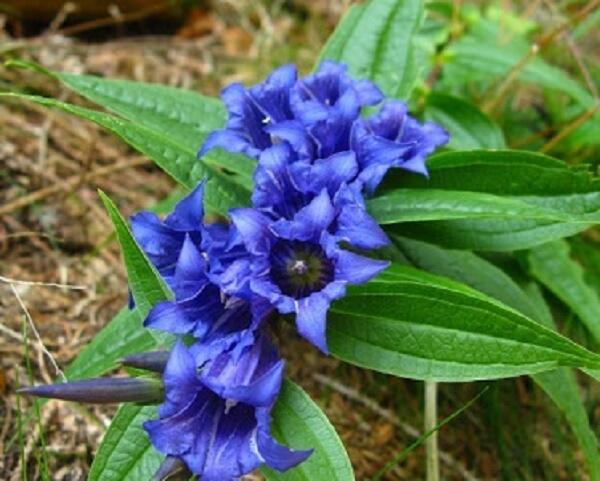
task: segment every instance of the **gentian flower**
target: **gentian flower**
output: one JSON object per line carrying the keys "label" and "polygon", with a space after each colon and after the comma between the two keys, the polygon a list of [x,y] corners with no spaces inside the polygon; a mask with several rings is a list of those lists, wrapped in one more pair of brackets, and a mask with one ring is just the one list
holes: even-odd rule
{"label": "gentian flower", "polygon": [[291,220],[271,217],[255,208],[234,209],[230,213],[232,221],[250,255],[233,263],[222,278],[222,288],[226,293],[247,298],[261,297],[267,300],[281,313],[295,313],[299,333],[324,352],[328,352],[325,333],[326,329],[326,314],[331,301],[344,296],[347,283],[356,284],[366,282],[388,266],[389,262],[370,259],[341,248],[340,241],[364,249],[378,248],[388,243],[388,239],[380,228],[356,201],[356,195],[346,186],[338,192],[333,200],[325,188],[306,206],[297,211]]}
{"label": "gentian flower", "polygon": [[448,133],[440,126],[432,122],[419,123],[416,119],[409,115],[406,104],[401,101],[387,101],[376,115],[355,121],[351,135],[351,148],[356,154],[360,169],[359,180],[369,193],[373,192],[382,179],[389,168],[398,167],[416,173],[427,175],[425,160],[435,149],[447,143],[449,139]]}
{"label": "gentian flower", "polygon": [[[246,390],[228,389],[222,392],[230,397],[223,397],[205,385],[191,351],[180,342],[174,347],[163,376],[166,390],[166,399],[159,409],[159,419],[146,422],[144,426],[150,437],[152,444],[162,453],[182,460],[193,474],[197,475],[204,481],[232,481],[264,464],[281,471],[291,468],[304,460],[310,455],[311,451],[293,451],[277,443],[270,434],[270,411],[278,393],[281,381],[281,373],[277,367],[279,362],[271,349],[258,349],[242,355],[236,368],[232,372],[230,363],[226,361],[217,378],[231,381],[231,386],[246,386]],[[219,371],[218,363],[207,369]],[[252,391],[262,393],[258,397]]]}
{"label": "gentian flower", "polygon": [[172,213],[162,220],[153,212],[143,211],[132,216],[130,221],[133,234],[137,242],[172,290],[177,298],[189,297],[190,292],[198,292],[208,281],[207,277],[203,274],[206,270],[206,261],[200,253],[204,229],[203,222],[204,213],[203,206],[203,200],[204,182],[200,182],[188,195],[176,204]]}
{"label": "gentian flower", "polygon": [[363,107],[378,104],[383,98],[381,91],[369,80],[356,80],[348,75],[346,66],[325,60],[315,73],[298,80],[296,68],[291,65],[285,65],[275,70],[264,83],[245,89],[240,83],[235,83],[224,89],[221,95],[229,114],[225,129],[211,133],[199,151],[200,157],[214,147],[220,147],[231,152],[242,152],[256,159],[261,153],[282,141],[289,142],[302,159],[321,158],[349,149],[349,136],[352,123],[358,118]]}
{"label": "gentian flower", "polygon": [[239,83],[233,83],[222,91],[221,96],[229,114],[225,128],[211,133],[207,138],[199,152],[200,157],[213,147],[221,147],[232,152],[240,152],[255,158],[265,149],[273,144],[271,136],[267,130],[268,126],[292,118],[289,102],[289,93],[297,78],[297,72],[294,65],[285,65],[273,71],[264,83],[246,89]]}

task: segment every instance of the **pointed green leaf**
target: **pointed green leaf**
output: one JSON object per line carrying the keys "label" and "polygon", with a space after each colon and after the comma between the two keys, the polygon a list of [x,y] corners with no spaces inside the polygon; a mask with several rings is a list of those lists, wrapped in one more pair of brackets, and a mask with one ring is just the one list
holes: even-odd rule
{"label": "pointed green leaf", "polygon": [[600,296],[586,283],[583,271],[580,265],[570,257],[569,244],[565,241],[557,241],[539,246],[531,250],[527,256],[528,265],[532,276],[549,289],[552,293],[566,304],[583,322],[598,343],[600,341]]}
{"label": "pointed green leaf", "polygon": [[408,378],[444,381],[466,381],[516,376],[546,371],[562,366],[595,368],[600,365],[600,357],[501,303],[464,285],[411,268],[394,266],[366,285],[350,289],[346,297],[333,304],[328,317],[328,342],[332,352],[341,359],[360,366]]}
{"label": "pointed green leaf", "polygon": [[[570,168],[562,162],[547,156],[521,151],[468,151],[464,152],[450,152],[433,156],[428,161],[430,178],[397,172],[389,173],[381,192],[381,196],[396,195],[392,190],[397,185],[402,185],[404,189],[443,190],[450,191],[442,198],[446,200],[455,196],[456,217],[466,216],[467,204],[475,200],[471,193],[461,198],[462,192],[477,192],[481,194],[492,194],[505,197],[497,202],[498,209],[512,210],[513,202],[528,203],[527,212],[517,209],[513,218],[499,216],[495,219],[451,218],[453,208],[450,204],[438,212],[440,219],[427,222],[412,222],[393,229],[398,234],[436,243],[451,248],[500,251],[508,251],[527,248],[575,234],[597,223],[600,219],[600,181],[588,171],[587,165]],[[400,205],[375,200],[370,201],[389,211],[383,220],[389,221],[400,212]],[[549,217],[536,220],[533,211],[539,208],[547,212],[553,211],[556,221]],[[480,208],[492,212],[495,201],[482,195]],[[427,202],[435,204],[437,192]],[[472,208],[469,215],[476,216]],[[417,211],[412,221],[417,220]]]}
{"label": "pointed green leaf", "polygon": [[[441,275],[466,284],[510,306],[551,329],[556,330],[552,316],[537,286],[533,285],[524,290],[500,269],[484,259],[470,252],[445,249],[429,244],[395,236],[394,241],[400,250],[414,265],[436,274]],[[600,477],[600,459],[597,440],[590,426],[588,417],[584,407],[574,375],[568,368],[560,368],[556,370],[532,375],[534,380],[565,415],[581,446],[587,461],[591,479],[597,481]]]}
{"label": "pointed green leaf", "polygon": [[268,481],[311,481],[315,480],[348,481],[354,481],[354,476],[350,461],[342,443],[330,422],[322,411],[298,385],[286,380],[283,385],[281,393],[274,408],[272,430],[276,438],[284,444],[296,449],[315,449],[307,461],[283,474],[268,468],[261,469]]}
{"label": "pointed green leaf", "polygon": [[369,211],[380,224],[391,224],[404,222],[428,221],[462,219],[509,219],[580,223],[589,224],[589,217],[574,215],[529,203],[518,198],[504,197],[485,193],[436,189],[406,189],[402,188],[388,191],[374,198],[367,201]]}
{"label": "pointed green leaf", "polygon": [[[141,324],[148,314],[153,306],[162,301],[170,299],[172,295],[167,285],[138,245],[127,224],[112,201],[100,190],[100,196],[110,216],[116,231],[128,277],[129,286],[136,304],[135,312],[139,316],[141,329]],[[150,332],[160,343],[169,344],[174,336],[151,330]]]}
{"label": "pointed green leaf", "polygon": [[100,190],[99,194],[112,221],[120,244],[128,276],[130,288],[141,316],[145,316],[156,303],[170,299],[171,294],[169,289],[137,243],[127,224],[110,198]]}
{"label": "pointed green leaf", "polygon": [[415,40],[416,34],[421,24],[423,15],[423,6],[421,0],[372,0],[362,5],[352,7],[345,16],[325,45],[320,55],[320,61],[331,60],[347,64],[352,74],[358,77],[365,77],[374,81],[387,96],[403,98],[407,97],[414,85],[419,73]]}
{"label": "pointed green leaf", "polygon": [[103,127],[117,135],[134,148],[149,157],[177,181],[188,189],[192,189],[203,178],[208,179],[205,191],[205,206],[208,211],[226,214],[230,208],[248,205],[250,195],[249,190],[243,187],[232,177],[204,163],[197,159],[195,150],[191,149],[162,133],[112,115],[42,97],[17,94],[0,94],[0,97],[9,97],[27,100],[50,107],[56,108],[93,122]]}
{"label": "pointed green leaf", "polygon": [[56,79],[75,92],[135,123],[163,133],[168,137],[192,150],[196,151],[208,133],[224,126],[226,115],[225,108],[218,99],[201,95],[193,91],[157,84],[116,79],[108,79],[92,75],[74,74],[47,70],[34,63],[18,60],[7,61],[7,66],[20,67],[39,71]]}
{"label": "pointed green leaf", "polygon": [[431,94],[427,98],[425,113],[426,118],[443,126],[450,134],[450,141],[446,147],[457,150],[484,149],[501,149],[506,147],[504,137],[500,127],[476,107],[467,101],[457,97],[436,92]]}
{"label": "pointed green leaf", "polygon": [[150,480],[159,467],[164,456],[154,450],[143,427],[145,421],[156,417],[156,406],[142,406],[126,404],[119,409],[103,439],[102,443],[96,454],[87,481],[129,481]]}

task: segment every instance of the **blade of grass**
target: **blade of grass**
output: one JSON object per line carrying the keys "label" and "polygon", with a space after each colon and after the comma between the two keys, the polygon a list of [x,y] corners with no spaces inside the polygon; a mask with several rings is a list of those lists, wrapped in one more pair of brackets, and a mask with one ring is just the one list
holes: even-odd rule
{"label": "blade of grass", "polygon": [[370,481],[380,481],[384,475],[405,459],[410,453],[424,442],[433,434],[450,422],[469,408],[490,388],[487,386],[473,398],[450,415],[445,418],[434,427],[420,436],[411,444],[403,450],[394,458],[384,465],[373,477]]}
{"label": "blade of grass", "polygon": [[[23,430],[23,416],[21,400],[20,396],[16,396],[17,417],[16,421],[17,425],[17,431],[15,435],[18,441],[19,445],[19,453],[20,461],[21,481],[27,481],[27,460],[25,454],[25,444]],[[19,369],[16,369],[16,381],[17,385],[20,385],[20,380]],[[12,444],[12,439],[7,448],[7,450],[10,449],[10,444]]]}
{"label": "blade of grass", "polygon": [[[39,433],[38,438],[39,445],[36,451],[36,456],[40,472],[41,479],[44,481],[50,481],[48,462],[48,457],[42,420],[41,415],[40,407],[38,403],[34,401],[33,408],[34,414],[38,427]],[[23,317],[23,327],[22,325],[23,335],[24,355],[29,384],[34,385],[34,375],[29,354],[29,343],[26,317]]]}

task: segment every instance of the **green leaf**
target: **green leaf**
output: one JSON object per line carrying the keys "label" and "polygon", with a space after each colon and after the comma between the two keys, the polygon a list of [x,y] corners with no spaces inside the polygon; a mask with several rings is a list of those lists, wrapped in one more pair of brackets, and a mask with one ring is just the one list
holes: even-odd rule
{"label": "green leaf", "polygon": [[570,257],[569,244],[565,241],[557,241],[539,246],[529,252],[527,258],[529,269],[533,277],[549,289],[552,293],[566,304],[583,322],[596,341],[600,343],[600,298],[595,290],[586,283],[583,271],[580,265]]}
{"label": "green leaf", "polygon": [[[571,428],[575,434],[585,456],[591,481],[600,481],[600,454],[598,448],[598,440],[590,425],[588,416],[580,395],[576,379],[571,369],[561,368],[555,371],[537,374],[532,376],[534,380],[564,414]],[[527,289],[527,293],[532,302],[537,304],[541,313],[540,320],[550,328],[556,329],[552,315],[537,284],[531,284]]]}
{"label": "green leaf", "polygon": [[508,377],[547,371],[563,366],[596,368],[600,363],[600,357],[499,302],[464,285],[411,268],[394,266],[366,285],[350,289],[347,296],[333,305],[328,317],[328,342],[332,352],[343,360],[364,367],[407,378],[443,381],[467,381]]}
{"label": "green leaf", "polygon": [[399,181],[405,188],[428,188],[480,192],[510,196],[555,196],[563,194],[567,195],[600,191],[600,181],[590,173],[588,166],[570,167],[560,160],[541,154],[526,151],[510,150],[493,151],[477,150],[465,152],[448,152],[435,155],[428,159],[427,164],[430,175],[428,179],[418,175],[406,174],[397,170],[388,175],[387,183],[396,186]]}
{"label": "green leaf", "polygon": [[163,133],[168,137],[193,150],[197,150],[205,137],[212,131],[223,127],[226,117],[225,109],[219,100],[188,90],[157,84],[116,79],[108,79],[96,76],[50,71],[34,63],[18,60],[7,61],[7,66],[19,67],[39,71],[56,79],[75,92],[133,122]]}
{"label": "green leaf", "polygon": [[[556,330],[551,314],[537,287],[533,284],[526,291],[502,270],[484,259],[470,252],[444,249],[433,245],[400,237],[393,237],[394,243],[406,258],[413,264],[428,271],[463,283],[498,300],[551,329]],[[584,451],[592,479],[596,481],[600,476],[600,460],[596,441],[573,374],[568,368],[561,368],[556,370],[532,375],[533,380],[541,387],[564,414]]]}
{"label": "green leaf", "polygon": [[206,209],[211,212],[226,214],[230,208],[248,205],[250,193],[231,177],[211,166],[207,165],[196,158],[196,152],[175,141],[162,133],[112,115],[42,97],[17,94],[4,94],[0,93],[0,97],[28,100],[49,107],[56,108],[93,122],[103,127],[117,135],[134,148],[149,157],[177,181],[188,189],[192,189],[202,177],[207,179],[204,198]]}
{"label": "green leaf", "polygon": [[159,302],[171,299],[171,292],[135,240],[127,223],[109,197],[100,190],[99,194],[112,221],[116,231],[128,275],[129,285],[133,295],[139,315],[145,317],[153,306]]}
{"label": "green leaf", "polygon": [[275,437],[282,443],[295,449],[315,449],[308,460],[285,473],[280,473],[265,467],[261,469],[268,481],[312,481],[316,480],[347,481],[354,481],[354,474],[346,451],[334,428],[321,410],[300,387],[287,379],[283,385],[280,395],[273,411],[273,419],[272,430]]}
{"label": "green leaf", "polygon": [[540,315],[535,304],[531,302],[530,298],[516,282],[502,270],[481,257],[469,251],[445,249],[435,245],[399,236],[391,236],[394,244],[412,265],[431,273],[442,276],[467,285],[478,291],[491,297],[520,312],[533,320],[539,320]]}
{"label": "green leaf", "polygon": [[[128,276],[129,286],[136,305],[135,313],[139,316],[140,326],[154,305],[171,298],[172,294],[160,275],[137,243],[131,232],[127,223],[123,218],[114,204],[103,192],[98,192],[108,212],[116,231]],[[160,343],[169,344],[172,340],[173,336],[153,331],[149,331]]]}
{"label": "green leaf", "polygon": [[[535,220],[533,211],[517,213],[514,218],[480,219],[451,219],[452,212],[446,208],[447,218],[428,222],[414,222],[398,227],[397,232],[403,235],[426,241],[432,241],[450,248],[504,251],[529,248],[546,242],[575,234],[598,222],[600,218],[600,181],[589,173],[586,165],[570,169],[563,162],[543,155],[519,151],[468,151],[439,154],[430,158],[428,164],[430,175],[428,179],[421,176],[395,172],[388,176],[381,191],[383,195],[396,195],[390,192],[397,184],[407,189],[430,189],[493,194],[505,197],[496,205],[509,207],[515,201],[529,204],[528,209],[540,208],[546,211],[554,211],[557,219],[565,215],[564,221]],[[446,195],[445,201],[455,196],[454,203],[462,209],[468,208],[465,204],[476,200],[471,195],[454,192]],[[377,198],[371,202],[390,211],[383,220],[387,222],[397,215],[398,204],[385,206]],[[493,207],[493,198],[481,197],[482,207]],[[457,216],[466,216],[464,212],[458,212]],[[436,197],[431,197],[430,202],[435,203]]]}
{"label": "green leaf", "polygon": [[415,43],[415,36],[421,24],[423,15],[422,0],[372,0],[362,5],[353,6],[347,13],[325,45],[320,55],[320,61],[331,60],[347,64],[352,74],[358,77],[366,77],[374,81],[387,96],[405,98],[411,92],[419,73]]}
{"label": "green leaf", "polygon": [[403,222],[429,221],[459,219],[528,219],[554,222],[559,221],[590,224],[589,217],[573,215],[529,203],[518,198],[504,197],[490,194],[465,191],[456,191],[437,189],[401,189],[387,191],[381,195],[367,201],[368,210],[380,224],[391,224]]}
{"label": "green leaf", "polygon": [[[209,152],[200,162],[196,157],[196,153],[204,140],[209,133],[224,126],[226,118],[226,111],[220,100],[202,95],[192,91],[156,84],[104,78],[90,75],[82,75],[50,71],[34,63],[18,60],[11,60],[6,65],[37,70],[58,80],[77,93],[116,113],[137,126],[144,127],[159,136],[167,139],[187,152],[185,162],[181,155],[176,159],[161,159],[145,152],[164,170],[189,188],[192,188],[199,179],[207,175],[203,162],[208,163],[218,171],[225,168],[236,174],[239,166],[254,166],[254,161],[242,154],[233,154],[222,150]],[[243,176],[233,175],[230,179],[221,176],[218,180],[243,187],[239,191],[247,203],[247,195],[243,192],[251,189],[251,175]],[[227,208],[216,212],[226,213]],[[110,126],[104,125],[107,129],[112,130]]]}
{"label": "green leaf", "polygon": [[135,481],[152,479],[164,457],[153,448],[143,427],[145,421],[156,417],[156,406],[142,406],[126,404],[119,409],[103,439],[102,443],[96,454],[87,481]]}
{"label": "green leaf", "polygon": [[456,150],[485,149],[501,149],[506,147],[502,131],[498,125],[472,104],[460,98],[436,92],[431,94],[427,98],[425,113],[426,118],[443,126],[450,134],[450,140],[447,147]]}
{"label": "green leaf", "polygon": [[79,379],[99,376],[115,368],[123,357],[130,354],[150,350],[157,347],[157,341],[148,330],[144,329],[141,321],[142,317],[137,310],[131,310],[125,306],[80,352],[67,369],[65,373],[68,379]]}

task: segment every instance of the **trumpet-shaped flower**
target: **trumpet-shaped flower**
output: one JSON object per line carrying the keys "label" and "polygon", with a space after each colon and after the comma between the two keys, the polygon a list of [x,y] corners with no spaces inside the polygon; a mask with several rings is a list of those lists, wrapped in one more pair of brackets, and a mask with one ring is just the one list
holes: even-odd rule
{"label": "trumpet-shaped flower", "polygon": [[354,197],[346,186],[339,191],[333,201],[325,188],[307,205],[296,212],[291,219],[273,218],[256,209],[236,209],[231,212],[232,221],[250,255],[233,263],[222,278],[222,289],[227,293],[247,298],[257,296],[266,299],[281,313],[295,313],[297,328],[304,337],[326,353],[327,345],[325,336],[327,311],[331,301],[344,296],[347,283],[356,284],[365,282],[387,267],[388,262],[371,259],[339,247],[342,241],[359,248],[367,249],[381,247],[389,242],[384,233],[365,211],[364,207],[354,201]]}
{"label": "trumpet-shaped flower", "polygon": [[[280,362],[271,350],[259,340],[260,349],[252,348],[238,358],[236,367],[231,365],[233,361],[222,364],[218,362],[202,370],[217,371],[215,378],[226,382],[228,389],[222,390],[218,382],[216,392],[204,383],[193,355],[182,343],[178,343],[173,350],[163,375],[166,393],[165,403],[159,408],[159,419],[146,422],[144,426],[150,437],[152,444],[162,453],[182,460],[193,474],[197,475],[204,481],[232,481],[264,464],[281,471],[291,468],[308,457],[312,451],[293,451],[277,443],[270,434],[270,412],[281,382]],[[238,391],[233,390],[233,386],[241,387]],[[258,406],[247,401],[257,402]]]}
{"label": "trumpet-shaped flower", "polygon": [[432,122],[419,123],[416,119],[409,115],[406,104],[401,101],[387,101],[376,115],[365,119],[360,119],[354,124],[351,136],[351,147],[356,153],[360,169],[359,180],[369,193],[373,192],[387,171],[393,167],[398,167],[411,172],[427,175],[426,158],[437,148],[447,143],[449,139],[448,133],[440,126]]}

